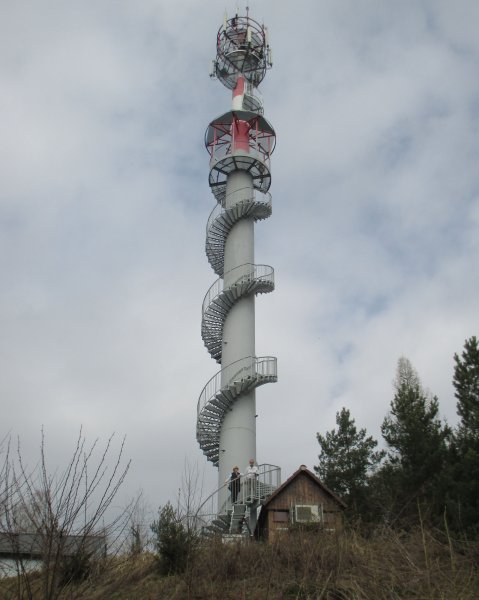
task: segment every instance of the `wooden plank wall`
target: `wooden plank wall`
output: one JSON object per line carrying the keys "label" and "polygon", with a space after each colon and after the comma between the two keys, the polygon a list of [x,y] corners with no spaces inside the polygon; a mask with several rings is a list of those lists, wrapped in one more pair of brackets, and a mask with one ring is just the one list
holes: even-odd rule
{"label": "wooden plank wall", "polygon": [[[342,508],[334,498],[333,498],[306,474],[300,474],[286,488],[270,501],[265,509],[267,513],[266,526],[267,530],[265,533],[270,542],[281,532],[289,530],[290,522],[289,518],[290,510],[296,505],[323,505],[324,529],[335,530],[341,529],[343,524]],[[285,521],[284,516],[287,510],[288,516],[288,521]],[[275,515],[276,512],[280,512],[284,515]]]}

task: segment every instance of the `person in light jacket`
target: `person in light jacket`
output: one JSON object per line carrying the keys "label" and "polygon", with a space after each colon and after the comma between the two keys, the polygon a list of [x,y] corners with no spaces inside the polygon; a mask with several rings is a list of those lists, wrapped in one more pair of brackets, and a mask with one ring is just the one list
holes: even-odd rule
{"label": "person in light jacket", "polygon": [[246,468],[244,476],[246,487],[246,497],[254,500],[256,496],[257,490],[257,482],[259,475],[259,469],[255,462],[254,458],[250,458],[248,467]]}

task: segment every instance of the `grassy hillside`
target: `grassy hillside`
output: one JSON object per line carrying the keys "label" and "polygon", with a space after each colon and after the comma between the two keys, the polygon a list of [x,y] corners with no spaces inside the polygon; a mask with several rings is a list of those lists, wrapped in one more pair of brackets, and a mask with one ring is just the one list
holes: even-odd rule
{"label": "grassy hillside", "polygon": [[[204,542],[191,558],[185,574],[165,576],[160,575],[157,558],[151,554],[110,558],[94,566],[87,581],[69,587],[62,592],[60,598],[86,600],[290,600],[394,600],[398,599],[433,600],[477,600],[479,596],[479,576],[477,570],[479,548],[477,544],[460,543],[449,539],[438,532],[417,531],[400,533],[383,530],[365,538],[352,531],[338,535],[298,532],[284,536],[284,540],[273,545],[253,543],[223,545],[218,539]],[[2,580],[0,584],[0,600],[19,599],[16,580]],[[44,599],[40,588],[33,592],[34,599]],[[39,580],[32,587],[39,588]]]}

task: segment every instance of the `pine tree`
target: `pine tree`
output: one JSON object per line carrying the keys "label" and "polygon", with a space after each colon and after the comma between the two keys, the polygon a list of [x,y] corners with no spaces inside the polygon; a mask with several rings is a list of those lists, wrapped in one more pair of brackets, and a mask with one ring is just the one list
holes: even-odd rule
{"label": "pine tree", "polygon": [[476,337],[472,336],[470,339],[465,341],[464,349],[460,358],[457,353],[454,355],[455,365],[453,383],[455,390],[455,396],[457,400],[457,413],[461,417],[460,428],[462,434],[469,438],[479,439],[479,344]]}
{"label": "pine tree", "polygon": [[389,447],[386,466],[381,477],[388,481],[388,485],[394,488],[396,505],[394,509],[407,513],[405,506],[410,505],[414,511],[417,499],[423,500],[431,506],[435,504],[435,509],[440,510],[441,501],[437,498],[438,482],[442,475],[447,453],[446,441],[450,434],[449,428],[443,425],[438,416],[439,408],[438,399],[427,394],[423,389],[417,373],[408,360],[402,357],[398,363],[398,369],[394,384],[396,391],[389,415],[384,419],[381,429],[383,436]]}
{"label": "pine tree", "polygon": [[465,531],[468,536],[477,536],[479,529],[479,347],[477,338],[474,336],[465,341],[462,356],[454,355],[455,364],[453,380],[457,402],[457,412],[460,417],[460,421],[454,433],[453,443],[450,450],[450,459],[451,479],[448,486],[448,511],[452,521],[452,526],[458,530]]}
{"label": "pine tree", "polygon": [[155,546],[159,560],[159,564],[161,572],[167,575],[184,572],[187,567],[188,561],[197,538],[187,530],[178,513],[173,507],[169,501],[167,504],[159,509],[159,516],[158,520],[153,522],[150,527],[155,536],[154,541]]}
{"label": "pine tree", "polygon": [[318,433],[317,437],[321,450],[318,457],[319,463],[314,469],[322,481],[335,492],[344,497],[345,501],[355,510],[358,510],[365,493],[367,486],[368,475],[379,463],[384,455],[383,451],[378,452],[374,450],[378,443],[372,436],[366,437],[366,429],[357,430],[354,419],[350,415],[350,411],[344,408],[336,414],[336,423],[338,427],[328,432],[323,436]]}

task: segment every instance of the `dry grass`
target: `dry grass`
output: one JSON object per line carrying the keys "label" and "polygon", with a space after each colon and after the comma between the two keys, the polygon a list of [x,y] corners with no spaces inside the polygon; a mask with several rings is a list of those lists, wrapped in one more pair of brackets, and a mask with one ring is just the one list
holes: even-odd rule
{"label": "dry grass", "polygon": [[[186,573],[180,576],[163,577],[159,575],[155,557],[147,553],[134,557],[113,558],[105,561],[87,582],[66,591],[61,597],[84,600],[290,600],[476,600],[479,596],[479,577],[477,572],[478,546],[462,544],[449,540],[446,536],[419,528],[416,532],[400,533],[382,529],[366,539],[353,531],[336,535],[296,532],[271,545],[252,543],[225,545],[217,540],[205,542],[191,562]],[[0,600],[8,600],[17,596],[3,595],[5,588],[0,585]]]}

